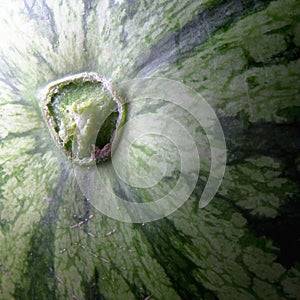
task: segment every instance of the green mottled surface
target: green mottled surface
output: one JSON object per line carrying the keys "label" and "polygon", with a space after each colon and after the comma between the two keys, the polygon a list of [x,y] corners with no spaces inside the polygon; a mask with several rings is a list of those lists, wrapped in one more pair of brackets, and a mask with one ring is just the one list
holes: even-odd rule
{"label": "green mottled surface", "polygon": [[[153,299],[296,299],[300,295],[299,232],[299,110],[300,44],[299,1],[180,1],[60,1],[13,1],[6,5],[1,3],[0,50],[0,299],[143,299],[149,296]],[[199,191],[205,180],[201,179],[195,192],[181,208],[167,218],[150,223],[133,225],[115,221],[104,216],[94,209],[78,190],[71,165],[56,147],[49,133],[39,108],[39,90],[52,81],[67,75],[93,70],[116,84],[122,80],[146,76],[158,76],[178,80],[200,92],[217,113],[223,128],[227,144],[228,163],[224,179],[219,192],[207,207],[198,210]],[[202,152],[205,178],[209,158]],[[141,158],[151,156],[150,151],[139,148]],[[203,134],[191,125],[190,130],[196,132],[200,138]],[[133,107],[137,112],[141,113],[143,107]]]}

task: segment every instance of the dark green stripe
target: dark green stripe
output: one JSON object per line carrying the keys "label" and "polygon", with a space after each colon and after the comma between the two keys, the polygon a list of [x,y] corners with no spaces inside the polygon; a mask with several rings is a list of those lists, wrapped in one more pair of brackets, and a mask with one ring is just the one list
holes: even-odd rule
{"label": "dark green stripe", "polygon": [[88,20],[87,20],[91,13],[96,10],[96,4],[93,2],[95,1],[87,0],[83,0],[84,8],[84,10],[82,18],[82,25],[84,37],[83,44],[83,51],[82,56],[83,54],[84,60],[86,65],[89,66],[90,62],[89,63],[88,52],[89,54],[87,42],[88,36],[88,30],[89,32],[88,25]]}
{"label": "dark green stripe", "polygon": [[55,188],[51,196],[52,200],[44,216],[36,226],[32,233],[30,250],[29,250],[27,258],[27,268],[24,272],[21,282],[17,283],[17,287],[14,292],[15,299],[25,300],[40,299],[57,299],[57,287],[58,283],[55,276],[51,270],[54,270],[55,248],[55,225],[64,190],[64,186],[65,182],[69,176],[69,172],[67,166],[62,165],[61,175]]}
{"label": "dark green stripe", "polygon": [[248,15],[252,12],[265,9],[271,1],[265,1],[261,0],[255,1],[251,0],[237,1],[233,0],[229,1],[224,0],[214,7],[205,9],[197,15],[197,17],[189,22],[176,32],[162,39],[155,45],[151,48],[150,52],[140,57],[136,63],[135,67],[136,73],[140,76],[145,76],[153,72],[163,63],[173,63],[180,59],[181,60],[188,56],[193,51],[195,47],[200,45],[205,42],[215,33],[220,29],[224,30],[224,28],[235,22],[242,17]]}
{"label": "dark green stripe", "polygon": [[[227,117],[219,118],[222,125],[226,140],[228,157],[227,162],[228,165],[238,164],[248,157],[258,155],[264,155],[276,158],[282,161],[286,166],[288,163],[287,159],[290,158],[296,159],[300,152],[300,135],[299,131],[300,123],[296,121],[288,124],[277,124],[265,122],[251,123],[248,120],[249,116],[245,115],[239,114],[238,118]],[[296,174],[291,173],[288,177],[296,182],[298,182]],[[297,110],[297,107],[290,107],[291,111]],[[295,164],[293,164],[292,168],[296,170]]]}
{"label": "dark green stripe", "polygon": [[[38,28],[42,35],[46,37],[49,40],[53,50],[56,51],[58,45],[59,39],[56,26],[53,12],[48,5],[46,1],[47,0],[34,0],[30,5],[28,0],[24,0],[24,5],[26,10],[29,17],[37,22]],[[46,19],[49,22],[45,22]]]}
{"label": "dark green stripe", "polygon": [[[8,74],[6,74],[2,71],[0,69],[0,73],[5,77],[3,78],[0,78],[0,82],[1,81],[10,87],[14,92],[18,93],[19,91],[19,90],[12,82],[7,79],[4,79],[6,78],[10,78],[9,76],[5,76]],[[3,60],[3,57],[0,58],[1,59]]]}
{"label": "dark green stripe", "polygon": [[263,61],[257,61],[252,57],[251,56],[248,50],[244,48],[243,49],[244,54],[247,60],[247,63],[245,67],[242,71],[244,71],[253,67],[260,68],[266,68],[266,67],[287,62],[295,61],[299,59],[300,57],[300,47],[299,47],[293,42],[294,36],[289,33],[285,35],[285,40],[286,46],[285,50],[282,51],[270,57],[270,58]]}
{"label": "dark green stripe", "polygon": [[100,274],[96,266],[94,269],[94,273],[92,277],[89,281],[85,281],[83,278],[82,285],[84,290],[85,298],[83,299],[88,300],[97,300],[104,299],[104,295],[101,294],[100,289]]}
{"label": "dark green stripe", "polygon": [[[299,184],[300,173],[297,168],[296,161],[299,156],[300,150],[300,134],[299,132],[300,122],[295,121],[287,124],[261,123],[252,124],[247,120],[247,116],[242,117],[240,114],[239,118],[220,118],[224,131],[227,143],[228,160],[227,165],[230,166],[241,165],[248,157],[263,156],[272,157],[281,163],[282,167],[282,173],[279,177],[288,179],[298,188],[298,192],[289,193],[287,202],[280,207],[280,214],[275,218],[269,218],[251,214],[249,210],[243,208],[237,205],[233,199],[223,198],[226,202],[231,203],[236,211],[240,212],[248,222],[250,231],[256,235],[262,237],[264,236],[272,240],[282,250],[277,261],[288,269],[300,260],[300,207],[299,200],[300,182]],[[291,107],[289,111],[297,111],[297,107]],[[258,182],[255,187],[259,189]]]}
{"label": "dark green stripe", "polygon": [[[149,246],[153,254],[153,258],[157,260],[164,270],[170,280],[174,289],[182,299],[219,299],[213,292],[206,288],[194,278],[192,271],[199,268],[191,259],[183,255],[182,249],[177,245],[191,245],[190,239],[181,232],[179,232],[171,221],[167,219],[163,219],[158,221],[145,224],[141,229],[141,225],[136,225],[144,234],[149,242]],[[198,249],[193,249],[198,256],[200,250]],[[172,241],[177,240],[176,247]]]}
{"label": "dark green stripe", "polygon": [[53,67],[47,60],[42,53],[38,52],[39,51],[34,50],[33,56],[37,59],[38,63],[39,63],[43,65],[47,66],[50,72],[51,73],[55,75],[57,75],[53,68]]}

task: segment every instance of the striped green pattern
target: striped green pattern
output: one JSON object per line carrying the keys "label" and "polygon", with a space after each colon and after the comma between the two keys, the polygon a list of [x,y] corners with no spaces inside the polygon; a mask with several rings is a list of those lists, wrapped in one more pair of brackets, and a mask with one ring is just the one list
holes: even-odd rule
{"label": "striped green pattern", "polygon": [[[299,151],[300,13],[300,3],[296,0],[261,1],[171,0],[90,1],[76,0],[56,1],[44,0],[23,0],[0,4],[0,219],[0,299],[250,299],[297,299],[300,294],[300,241],[299,183],[300,161]],[[157,76],[178,80],[200,92],[215,110],[223,127],[228,149],[228,165],[222,186],[212,202],[205,209],[198,210],[198,196],[196,191],[181,208],[167,218],[147,224],[127,224],[110,219],[96,211],[82,195],[76,184],[70,163],[52,141],[40,110],[38,101],[40,89],[50,82],[67,75],[94,71],[118,85],[121,80],[147,76]]]}

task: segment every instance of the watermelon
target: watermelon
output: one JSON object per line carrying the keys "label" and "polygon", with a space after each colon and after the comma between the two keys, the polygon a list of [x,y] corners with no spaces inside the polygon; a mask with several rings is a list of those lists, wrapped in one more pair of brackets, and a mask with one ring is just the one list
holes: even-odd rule
{"label": "watermelon", "polygon": [[295,0],[259,1],[172,1],[111,0],[15,1],[1,2],[0,41],[0,299],[285,299],[298,299],[300,294],[300,224],[299,183],[300,161],[299,151],[300,3]]}

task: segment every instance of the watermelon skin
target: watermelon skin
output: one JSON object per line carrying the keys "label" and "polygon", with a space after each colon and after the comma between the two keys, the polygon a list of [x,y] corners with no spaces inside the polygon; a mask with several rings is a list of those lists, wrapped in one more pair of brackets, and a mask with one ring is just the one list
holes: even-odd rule
{"label": "watermelon skin", "polygon": [[[299,238],[299,127],[299,1],[245,1],[238,5],[233,2],[209,1],[153,1],[62,1],[18,1],[2,7],[0,59],[0,248],[0,299],[146,299],[220,299],[297,299],[300,293]],[[57,148],[51,139],[40,111],[37,94],[39,89],[55,79],[86,71],[95,71],[114,82],[145,76],[163,77],[180,81],[201,93],[216,112],[222,125],[227,142],[228,160],[225,176],[219,192],[208,206],[203,209],[198,208],[199,195],[195,192],[183,206],[167,218],[144,224],[129,224],[113,220],[99,213],[83,196],[76,183],[71,164]]]}

